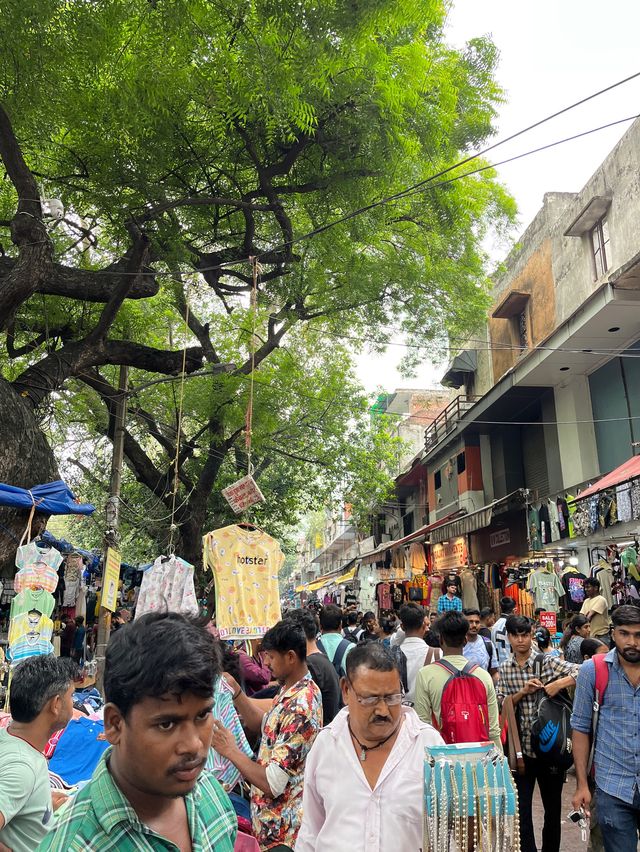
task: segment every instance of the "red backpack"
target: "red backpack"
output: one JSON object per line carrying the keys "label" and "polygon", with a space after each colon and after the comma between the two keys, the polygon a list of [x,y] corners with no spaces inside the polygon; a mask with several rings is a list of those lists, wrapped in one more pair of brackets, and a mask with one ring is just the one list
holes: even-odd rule
{"label": "red backpack", "polygon": [[592,657],[594,665],[595,679],[594,700],[592,714],[591,744],[587,767],[587,774],[591,773],[594,768],[594,761],[597,729],[599,720],[600,711],[608,685],[610,671],[604,655],[598,654]]}
{"label": "red backpack", "polygon": [[484,742],[489,740],[489,725],[486,687],[482,681],[472,674],[479,667],[469,661],[461,671],[446,660],[442,659],[433,664],[445,668],[451,675],[444,686],[441,701],[441,714],[440,733],[447,744],[474,742]]}

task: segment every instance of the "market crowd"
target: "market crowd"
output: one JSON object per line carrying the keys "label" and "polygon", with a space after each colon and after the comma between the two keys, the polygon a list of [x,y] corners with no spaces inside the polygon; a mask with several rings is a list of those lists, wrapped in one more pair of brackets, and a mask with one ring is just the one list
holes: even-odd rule
{"label": "market crowd", "polygon": [[[136,850],[230,850],[416,852],[423,846],[423,767],[425,746],[483,741],[509,752],[518,792],[521,852],[537,852],[531,806],[536,785],[543,802],[542,852],[561,852],[562,792],[569,769],[573,774],[575,819],[584,829],[591,816],[591,850],[636,852],[640,814],[640,608],[623,604],[610,613],[601,605],[597,580],[590,580],[583,612],[568,621],[558,648],[546,628],[516,612],[515,600],[505,596],[497,619],[489,610],[463,609],[455,587],[448,587],[432,613],[411,602],[401,607],[397,618],[379,623],[372,612],[343,611],[338,605],[290,610],[253,646],[220,641],[214,624],[173,612],[148,613],[134,620],[121,616],[107,646],[102,715],[106,747],[86,783],[53,791],[45,750],[74,716],[74,631],[68,630],[65,656],[30,657],[14,667],[9,698],[10,723],[0,730],[0,852]],[[543,712],[560,714],[573,744],[550,739],[549,726],[539,731]]]}

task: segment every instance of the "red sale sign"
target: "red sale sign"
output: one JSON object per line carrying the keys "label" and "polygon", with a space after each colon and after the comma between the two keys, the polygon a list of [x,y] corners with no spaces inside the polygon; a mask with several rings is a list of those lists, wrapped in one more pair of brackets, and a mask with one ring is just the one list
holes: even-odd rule
{"label": "red sale sign", "polygon": [[553,637],[557,631],[557,616],[555,612],[549,611],[542,611],[539,615],[540,626],[547,628]]}

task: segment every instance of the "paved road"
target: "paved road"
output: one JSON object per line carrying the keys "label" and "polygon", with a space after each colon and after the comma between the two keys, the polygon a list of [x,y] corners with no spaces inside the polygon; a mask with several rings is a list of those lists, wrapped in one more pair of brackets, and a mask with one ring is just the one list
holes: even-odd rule
{"label": "paved road", "polygon": [[[572,810],[571,800],[575,790],[575,776],[569,775],[563,791],[561,852],[586,852],[587,844],[582,842],[580,828],[566,819],[567,814]],[[537,787],[534,796],[534,824],[536,832],[538,849],[542,849],[541,838],[543,819],[543,809]]]}

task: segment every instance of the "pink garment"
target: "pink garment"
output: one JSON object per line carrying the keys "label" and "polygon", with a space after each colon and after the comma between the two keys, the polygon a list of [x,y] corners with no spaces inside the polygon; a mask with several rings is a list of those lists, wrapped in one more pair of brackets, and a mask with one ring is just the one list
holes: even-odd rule
{"label": "pink garment", "polygon": [[396,740],[373,790],[366,779],[348,730],[348,708],[341,710],[332,722],[319,732],[305,763],[302,823],[295,846],[296,852],[324,852],[328,850],[365,849],[369,852],[387,852],[391,849],[416,850],[422,848],[424,747],[444,744],[442,737],[431,725],[422,722],[412,708],[403,707],[403,722]]}
{"label": "pink garment", "polygon": [[237,835],[234,847],[234,852],[260,852],[260,848],[255,837],[243,833],[239,831]]}
{"label": "pink garment", "polygon": [[242,649],[238,649],[237,653],[239,657],[246,693],[250,696],[268,684],[271,680],[273,676],[270,669],[260,661],[250,656]]}
{"label": "pink garment", "polygon": [[146,612],[161,611],[178,612],[187,615],[199,615],[199,607],[195,592],[194,581],[194,567],[179,557],[172,556],[168,558],[158,557],[151,568],[144,572],[136,607],[136,619]]}

